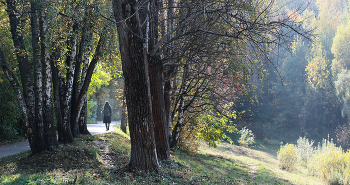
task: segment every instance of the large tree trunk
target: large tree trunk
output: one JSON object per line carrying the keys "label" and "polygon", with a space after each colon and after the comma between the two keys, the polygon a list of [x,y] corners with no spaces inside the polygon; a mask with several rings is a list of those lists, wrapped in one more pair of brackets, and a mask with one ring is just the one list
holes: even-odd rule
{"label": "large tree trunk", "polygon": [[174,86],[176,78],[176,71],[175,66],[168,66],[164,72],[164,100],[166,119],[166,124],[168,136],[168,143],[169,141],[169,144],[172,139],[172,133],[173,119],[171,115],[172,96],[173,94]]}
{"label": "large tree trunk", "polygon": [[63,99],[61,95],[60,94],[60,84],[62,84],[59,79],[58,70],[56,66],[55,66],[59,57],[59,53],[57,50],[54,55],[52,55],[56,57],[51,58],[52,80],[53,84],[54,100],[54,106],[56,119],[58,136],[58,141],[60,142],[64,142],[64,136],[63,123],[62,110],[63,104],[62,106],[63,100]]}
{"label": "large tree trunk", "polygon": [[[92,37],[93,33],[92,32],[92,28],[90,22],[88,22],[86,28],[86,33],[87,31],[85,42],[83,49],[85,53],[85,57],[84,58],[82,54],[81,56],[82,64],[82,68],[81,81],[84,82],[86,78],[88,71],[90,61],[90,57],[92,48]],[[84,104],[80,114],[79,129],[81,134],[90,134],[90,133],[87,129],[87,99],[86,94],[85,92]],[[80,90],[82,90],[84,85],[85,84],[81,84]],[[91,82],[90,80],[89,84]]]}
{"label": "large tree trunk", "polygon": [[85,96],[84,100],[84,104],[81,110],[79,118],[79,130],[80,134],[90,134],[90,133],[87,129],[87,100]]}
{"label": "large tree trunk", "polygon": [[[166,131],[168,136],[168,140],[169,144],[172,139],[172,129],[173,123],[171,113],[171,107],[173,90],[174,86],[174,82],[176,78],[175,68],[174,64],[169,66],[165,66],[164,69],[164,100],[166,119]],[[168,16],[167,25],[167,33],[174,29],[174,20],[175,14],[174,10],[175,8],[175,4],[174,0],[168,0],[168,3],[169,9],[166,16]],[[170,57],[171,56],[173,52],[171,49],[167,49],[166,53],[168,53]],[[168,39],[169,40],[173,38],[175,34],[171,34]],[[174,61],[170,59],[170,63],[174,63]],[[172,48],[171,43],[169,47],[170,48]]]}
{"label": "large tree trunk", "polygon": [[160,59],[153,58],[149,68],[150,68],[150,86],[152,98],[152,110],[155,126],[155,137],[157,152],[158,159],[164,160],[170,158],[170,151],[167,132],[167,126],[165,108],[163,89],[163,79],[162,75],[163,69],[163,65]]}
{"label": "large tree trunk", "polygon": [[32,39],[33,55],[34,73],[34,77],[35,111],[35,131],[37,138],[37,144],[43,148],[47,148],[44,146],[46,145],[44,135],[43,111],[43,96],[42,89],[43,91],[42,80],[42,64],[40,60],[40,53],[39,24],[38,13],[39,5],[37,1],[33,0],[31,2],[31,23]]}
{"label": "large tree trunk", "polygon": [[131,147],[131,153],[129,166],[132,170],[143,171],[155,171],[159,170],[159,165],[157,157],[154,135],[154,128],[155,128],[152,116],[151,99],[149,83],[148,64],[146,50],[143,45],[146,41],[138,36],[143,35],[140,26],[145,19],[145,17],[140,17],[140,11],[136,0],[113,0],[114,12],[117,23],[118,21],[117,27],[120,45],[123,73],[125,80],[125,92],[128,112]]}
{"label": "large tree trunk", "polygon": [[71,125],[70,121],[72,108],[71,104],[73,87],[74,74],[75,68],[77,49],[77,38],[78,24],[74,23],[73,28],[72,35],[70,36],[69,45],[69,49],[70,55],[68,59],[67,60],[67,66],[66,85],[66,89],[64,97],[63,118],[63,124],[62,124],[64,132],[64,143],[72,143],[74,140],[73,133],[72,135]]}
{"label": "large tree trunk", "polygon": [[[157,152],[158,159],[165,160],[170,158],[170,151],[168,139],[167,127],[164,98],[163,83],[163,64],[160,57],[157,53],[155,56],[151,56],[150,64],[149,68],[150,78],[150,86],[152,98],[152,110],[153,118],[155,125],[155,137]],[[158,26],[160,12],[158,12],[162,9],[163,5],[161,0],[150,1],[151,15],[150,13],[151,18],[150,25],[150,38],[149,47],[154,49],[155,44],[158,40],[159,24]]]}
{"label": "large tree trunk", "polygon": [[71,125],[73,137],[77,137],[75,136],[79,134],[79,118],[80,114],[78,113],[82,110],[75,110],[80,107],[77,106],[81,84],[81,77],[80,79],[81,71],[81,67],[83,60],[83,56],[85,43],[86,33],[85,24],[82,29],[82,34],[81,39],[79,45],[78,53],[76,59],[75,69],[73,81],[73,87],[71,103],[72,109],[71,121]]}
{"label": "large tree trunk", "polygon": [[46,17],[44,9],[41,8],[39,12],[40,37],[41,39],[41,59],[43,75],[43,106],[43,119],[44,127],[45,135],[44,133],[45,143],[45,149],[50,150],[57,148],[58,144],[55,130],[54,121],[53,111],[52,92],[52,78],[51,80],[52,74],[50,60],[48,49],[47,28]]}

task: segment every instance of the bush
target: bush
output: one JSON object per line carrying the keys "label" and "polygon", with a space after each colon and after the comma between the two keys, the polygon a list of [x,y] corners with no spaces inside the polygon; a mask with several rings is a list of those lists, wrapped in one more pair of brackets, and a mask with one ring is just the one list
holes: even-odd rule
{"label": "bush", "polygon": [[277,158],[279,162],[279,166],[281,169],[292,170],[294,169],[296,164],[298,163],[299,153],[297,148],[295,145],[286,143],[286,145],[282,146],[281,147],[278,151],[277,154]]}
{"label": "bush", "polygon": [[319,145],[314,155],[309,159],[308,164],[308,169],[310,173],[318,175],[321,178],[327,181],[332,184],[336,184],[336,182],[340,183],[344,177],[344,172],[348,170],[349,166],[347,156],[343,151],[341,147],[336,147],[332,140],[323,139],[322,145]]}
{"label": "bush", "polygon": [[305,138],[300,137],[297,141],[297,148],[299,153],[300,159],[305,164],[307,164],[308,160],[311,158],[314,153],[314,150],[313,145],[314,141],[309,141],[307,138],[303,137]]}
{"label": "bush", "polygon": [[253,144],[255,143],[254,139],[255,139],[254,135],[251,130],[250,130],[245,127],[243,128],[241,128],[243,129],[239,131],[239,135],[240,133],[241,135],[238,141],[241,146],[248,147],[248,146]]}
{"label": "bush", "polygon": [[178,146],[179,149],[185,152],[190,155],[194,155],[196,154],[198,150],[200,145],[199,142],[200,140],[197,135],[196,132],[198,132],[195,127],[193,127],[185,126],[180,134],[180,136]]}
{"label": "bush", "polygon": [[222,142],[223,140],[227,140],[232,144],[233,142],[231,138],[226,135],[227,132],[231,133],[233,132],[237,132],[235,126],[230,125],[230,122],[226,116],[221,116],[218,114],[207,113],[203,113],[203,114],[197,117],[187,117],[185,126],[183,126],[180,136],[178,147],[182,150],[186,152],[191,155],[195,154],[198,150],[200,141],[204,141],[208,145],[211,147],[216,147],[218,143]]}
{"label": "bush", "polygon": [[295,168],[296,164],[301,164],[300,161],[307,166],[309,174],[312,175],[316,175],[321,178],[325,180],[329,184],[350,184],[350,150],[345,153],[342,148],[335,145],[332,140],[324,139],[321,144],[319,144],[317,148],[312,148],[313,141],[309,142],[307,138],[299,138],[297,142],[298,143],[297,147],[291,144],[287,144],[281,147],[277,153],[277,157],[279,161],[279,165],[281,169],[291,170]]}

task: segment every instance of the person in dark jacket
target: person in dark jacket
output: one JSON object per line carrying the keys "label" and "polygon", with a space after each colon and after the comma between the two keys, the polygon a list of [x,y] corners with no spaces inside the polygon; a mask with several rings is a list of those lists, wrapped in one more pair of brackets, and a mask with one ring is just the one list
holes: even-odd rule
{"label": "person in dark jacket", "polygon": [[108,132],[111,121],[112,109],[108,101],[105,101],[105,103],[103,111],[102,110],[103,116],[103,123],[107,124],[106,125],[106,129]]}

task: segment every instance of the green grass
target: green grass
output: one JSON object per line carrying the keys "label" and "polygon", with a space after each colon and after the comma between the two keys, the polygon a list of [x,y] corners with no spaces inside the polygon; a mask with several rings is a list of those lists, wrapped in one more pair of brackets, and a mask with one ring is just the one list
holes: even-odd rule
{"label": "green grass", "polygon": [[[171,152],[171,160],[167,161],[160,161],[161,167],[161,173],[131,173],[120,170],[128,163],[130,155],[130,145],[129,136],[123,133],[117,128],[115,132],[94,136],[79,136],[74,144],[60,145],[58,149],[33,156],[29,156],[30,152],[27,152],[12,156],[0,159],[0,184],[115,184],[324,184],[322,181],[303,175],[303,169],[299,169],[292,173],[285,171],[279,169],[275,155],[260,151],[224,143],[219,144],[217,148],[212,148],[202,145],[198,154],[191,156],[183,152],[177,150]],[[273,146],[266,146],[265,148],[268,152],[268,148]],[[257,148],[262,147],[257,145]]]}
{"label": "green grass", "polygon": [[96,120],[88,119],[87,122],[87,124],[97,124],[98,122]]}

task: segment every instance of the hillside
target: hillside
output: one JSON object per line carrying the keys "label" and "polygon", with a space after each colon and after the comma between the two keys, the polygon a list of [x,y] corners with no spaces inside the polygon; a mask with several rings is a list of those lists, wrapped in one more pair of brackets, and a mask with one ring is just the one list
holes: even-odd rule
{"label": "hillside", "polygon": [[128,136],[124,134],[117,128],[117,132],[95,136],[81,136],[77,139],[75,144],[69,145],[60,145],[57,150],[46,152],[30,157],[28,152],[0,159],[0,180],[1,184],[323,184],[323,182],[313,178],[304,175],[305,170],[299,169],[291,173],[279,169],[275,154],[277,148],[269,145],[257,144],[253,149],[245,148],[225,143],[219,144],[217,148],[212,148],[202,145],[197,155],[189,155],[180,151],[173,151],[171,154],[171,161],[161,161],[162,170],[161,173],[130,173],[119,170],[128,163],[130,148]]}

